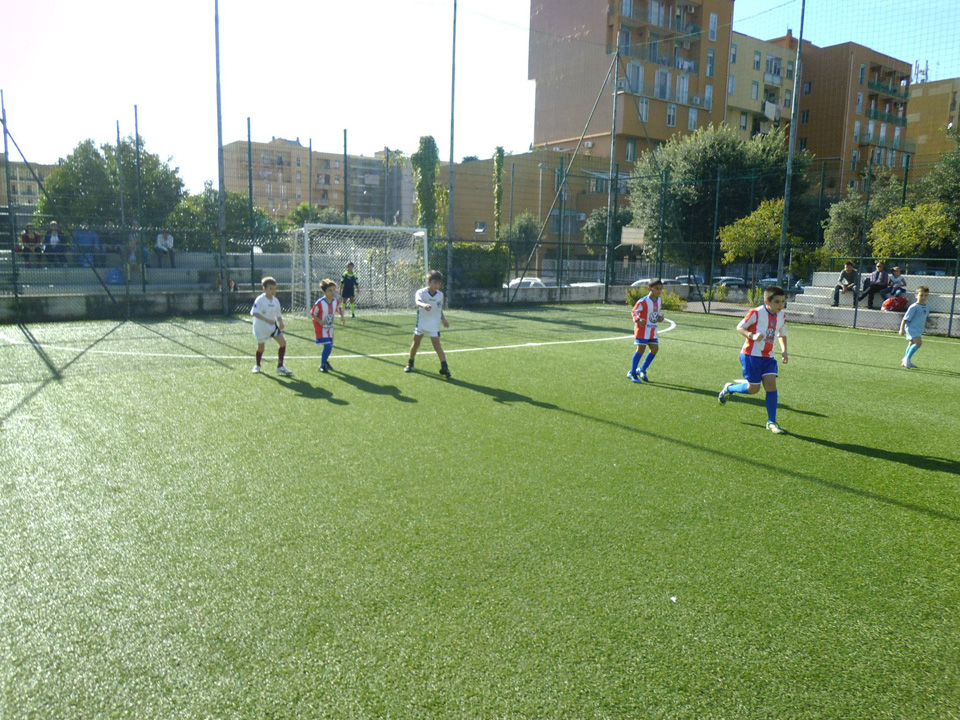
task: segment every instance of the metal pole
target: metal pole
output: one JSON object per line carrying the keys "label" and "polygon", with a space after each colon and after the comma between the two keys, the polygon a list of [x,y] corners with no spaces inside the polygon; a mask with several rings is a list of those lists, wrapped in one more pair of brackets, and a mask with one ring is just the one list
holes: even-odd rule
{"label": "metal pole", "polygon": [[901,201],[901,205],[905,205],[907,192],[909,171],[910,167],[910,154],[905,154],[906,158],[906,162],[904,168],[904,176],[902,194]]}
{"label": "metal pole", "polygon": [[608,191],[607,216],[605,239],[604,268],[604,303],[608,302],[609,298],[610,272],[610,256],[613,245],[614,207],[615,196],[614,179],[614,171],[616,160],[616,120],[618,95],[617,94],[617,86],[619,78],[620,54],[618,49],[615,57],[613,71],[610,157]]}
{"label": "metal pole", "polygon": [[313,222],[313,204],[312,200],[313,190],[313,175],[312,138],[310,138],[308,148],[309,148],[308,163],[308,222]]}
{"label": "metal pole", "polygon": [[128,239],[126,235],[125,218],[122,165],[122,150],[119,121],[116,122],[117,162],[119,197],[121,252],[122,256],[126,258],[124,275],[126,298],[126,309],[127,319],[130,319],[130,289],[129,266],[129,256],[127,252]]}
{"label": "metal pole", "polygon": [[18,271],[15,257],[17,216],[15,217],[10,175],[10,158],[8,146],[8,137],[7,120],[2,90],[0,90],[0,116],[2,120],[4,139],[4,167],[6,190],[8,201],[8,220],[11,242],[11,253],[10,251],[12,281],[16,305],[19,307],[19,294]]}
{"label": "metal pole", "polygon": [[864,220],[861,235],[857,268],[858,274],[858,280],[860,281],[861,287],[857,288],[854,298],[854,317],[853,328],[857,327],[859,304],[859,296],[862,291],[863,269],[863,258],[868,224],[869,208],[869,204],[872,181],[872,170],[874,154],[871,150],[865,189],[866,195],[865,199]]}
{"label": "metal pole", "polygon": [[538,165],[539,171],[539,187],[538,210],[538,225],[542,225],[542,183],[543,171],[546,166],[547,165],[541,161]]}
{"label": "metal pole", "polygon": [[824,201],[826,176],[826,160],[822,164],[820,188],[818,203],[817,225],[818,229],[818,240],[822,245],[824,232],[823,228],[822,217]]}
{"label": "metal pole", "polygon": [[216,70],[217,127],[218,143],[218,177],[219,181],[218,198],[219,211],[218,216],[220,267],[219,271],[222,309],[223,314],[227,315],[229,311],[226,279],[224,266],[226,257],[225,176],[222,131],[222,116],[219,43],[219,0],[215,0],[215,36]]}
{"label": "metal pole", "polygon": [[343,185],[344,201],[343,222],[344,226],[348,224],[348,202],[349,192],[348,177],[347,134],[347,129],[344,129],[343,134]]}
{"label": "metal pole", "polygon": [[255,258],[254,254],[255,236],[254,209],[253,184],[252,157],[252,148],[250,116],[247,120],[248,139],[247,146],[248,172],[248,205],[249,215],[250,251],[250,277],[251,289],[255,289]]}
{"label": "metal pole", "polygon": [[790,211],[793,162],[796,144],[800,81],[802,71],[801,60],[806,0],[802,0],[801,9],[800,31],[797,45],[792,106],[791,111],[791,119],[784,194],[784,207],[778,256],[778,282],[782,285],[784,277],[784,259]]}
{"label": "metal pole", "polygon": [[144,231],[144,226],[142,212],[141,171],[140,144],[140,140],[138,128],[138,110],[136,105],[134,106],[135,116],[135,152],[137,175],[137,223],[139,228],[138,237],[138,251],[141,271],[142,293],[146,294],[146,260],[148,256],[144,251],[144,241],[142,235]]}
{"label": "metal pole", "polygon": [[717,172],[715,194],[715,208],[713,232],[713,238],[711,252],[711,261],[709,270],[710,286],[710,298],[708,302],[707,312],[710,313],[712,308],[713,269],[715,264],[719,217],[720,194],[721,178],[721,168],[717,167]]}
{"label": "metal pole", "polygon": [[511,177],[510,200],[510,220],[509,224],[512,230],[513,223],[514,207],[514,196],[515,174],[515,162],[511,162]]}
{"label": "metal pole", "polygon": [[453,239],[454,213],[454,119],[455,95],[456,40],[457,0],[453,0],[452,54],[451,71],[451,102],[450,125],[450,150],[448,180],[448,202],[447,235],[448,239]]}
{"label": "metal pole", "polygon": [[958,285],[958,278],[960,278],[960,237],[958,237],[957,246],[958,250],[957,259],[955,265],[955,272],[953,292],[951,303],[950,317],[948,327],[948,337],[952,337],[952,326],[955,313]]}
{"label": "metal pole", "polygon": [[559,222],[557,242],[557,279],[558,297],[562,296],[563,255],[564,217],[565,208],[564,199],[564,191],[566,179],[564,167],[564,160],[561,155],[559,169]]}

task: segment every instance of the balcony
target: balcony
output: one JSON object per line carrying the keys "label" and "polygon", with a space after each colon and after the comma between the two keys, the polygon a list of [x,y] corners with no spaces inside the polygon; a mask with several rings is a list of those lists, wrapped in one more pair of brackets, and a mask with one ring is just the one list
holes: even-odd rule
{"label": "balcony", "polygon": [[909,87],[904,87],[891,85],[880,81],[872,80],[868,82],[868,88],[878,93],[904,101],[909,101]]}
{"label": "balcony", "polygon": [[782,85],[782,77],[779,73],[764,72],[764,84],[778,87]]}
{"label": "balcony", "polygon": [[866,115],[868,118],[903,127],[907,127],[907,122],[906,117],[902,117],[872,108],[868,108],[866,111]]}
{"label": "balcony", "polygon": [[881,136],[877,133],[861,132],[859,139],[859,144],[896,150],[911,153],[916,153],[916,142],[902,137],[897,138],[885,136]]}

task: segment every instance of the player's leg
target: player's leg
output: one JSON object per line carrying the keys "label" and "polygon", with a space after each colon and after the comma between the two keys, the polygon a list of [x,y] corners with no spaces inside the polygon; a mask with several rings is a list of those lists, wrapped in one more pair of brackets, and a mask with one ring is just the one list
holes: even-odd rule
{"label": "player's leg", "polygon": [[252,371],[253,372],[258,374],[261,370],[261,362],[262,358],[265,348],[265,342],[260,342],[257,347],[256,354],[256,363]]}
{"label": "player's leg", "polygon": [[655,358],[659,350],[658,342],[654,339],[651,339],[648,343],[648,352],[640,368],[639,377],[645,382],[649,382],[647,375],[647,371]]}
{"label": "player's leg", "polygon": [[332,351],[333,343],[332,338],[326,338],[319,341],[322,346],[321,358],[321,362],[318,368],[321,372],[329,372],[332,368],[329,363],[328,359]]}
{"label": "player's leg", "polygon": [[409,372],[413,371],[415,358],[422,339],[422,335],[415,331],[412,343],[410,350],[408,362],[405,368],[404,367],[405,372]]}
{"label": "player's leg", "polygon": [[762,383],[765,393],[765,401],[768,417],[768,429],[771,424],[776,425],[776,419],[778,402],[777,381],[777,375],[772,373],[763,375]]}
{"label": "player's leg", "polygon": [[913,368],[917,367],[912,363],[912,358],[920,348],[922,344],[922,337],[910,337],[904,358],[902,362],[902,365],[908,368]]}
{"label": "player's leg", "polygon": [[286,375],[293,373],[287,369],[284,364],[284,358],[287,344],[283,333],[278,329],[273,337],[279,345],[278,352],[278,359],[277,372]]}
{"label": "player's leg", "polygon": [[721,404],[725,404],[731,394],[756,394],[759,390],[761,386],[761,375],[756,367],[755,358],[741,352],[740,357],[741,367],[745,379],[726,383],[718,395],[718,399]]}
{"label": "player's leg", "polygon": [[639,375],[639,365],[647,347],[646,340],[639,340],[635,340],[635,351],[632,357],[631,363],[631,367],[628,373],[627,377],[635,383],[640,382]]}
{"label": "player's leg", "polygon": [[436,336],[431,336],[431,341],[434,349],[441,363],[440,374],[450,378],[450,372],[447,364],[446,357],[441,345],[439,334]]}

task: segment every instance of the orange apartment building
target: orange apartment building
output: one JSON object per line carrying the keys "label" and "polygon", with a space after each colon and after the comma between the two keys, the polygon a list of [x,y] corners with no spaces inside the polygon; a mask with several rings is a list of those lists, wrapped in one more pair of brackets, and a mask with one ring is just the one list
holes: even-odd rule
{"label": "orange apartment building", "polygon": [[[586,126],[583,153],[610,156],[613,94],[610,85],[600,91],[617,51],[621,61],[617,66],[616,161],[626,169],[644,149],[657,146],[676,134],[723,122],[734,0],[532,0],[528,76],[536,82],[534,148],[573,150]],[[597,110],[590,115],[599,95]]]}
{"label": "orange apartment building", "polygon": [[960,93],[960,77],[943,80],[913,84],[910,88],[910,102],[907,117],[910,133],[909,138],[916,142],[916,156],[910,170],[911,177],[922,175],[930,165],[939,161],[942,155],[955,149],[957,144],[947,135],[947,128],[952,124],[953,128],[957,128],[960,117],[958,106],[958,93]]}

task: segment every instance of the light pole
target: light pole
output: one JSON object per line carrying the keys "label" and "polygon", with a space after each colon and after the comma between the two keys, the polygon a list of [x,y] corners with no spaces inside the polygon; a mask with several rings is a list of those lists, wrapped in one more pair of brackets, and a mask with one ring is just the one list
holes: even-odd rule
{"label": "light pole", "polygon": [[538,164],[539,172],[539,188],[538,211],[538,224],[542,224],[542,186],[543,170],[547,167],[546,163],[542,162]]}

